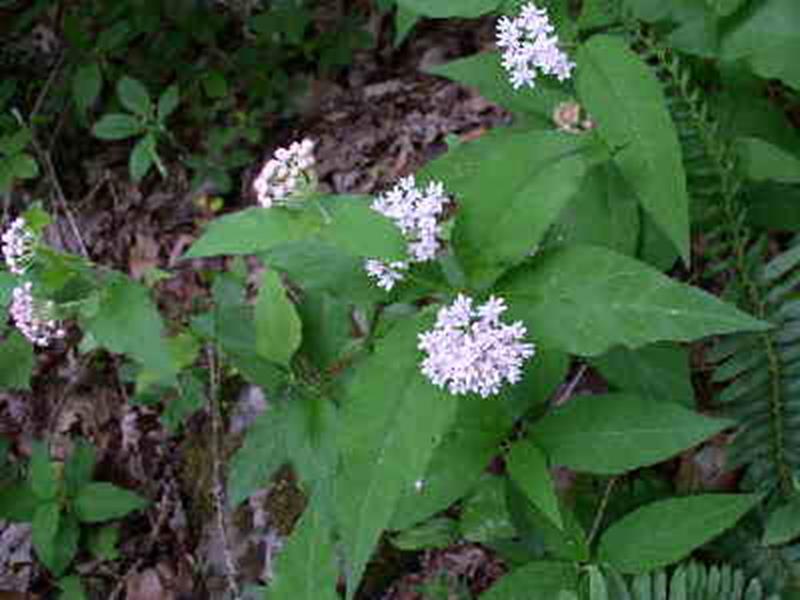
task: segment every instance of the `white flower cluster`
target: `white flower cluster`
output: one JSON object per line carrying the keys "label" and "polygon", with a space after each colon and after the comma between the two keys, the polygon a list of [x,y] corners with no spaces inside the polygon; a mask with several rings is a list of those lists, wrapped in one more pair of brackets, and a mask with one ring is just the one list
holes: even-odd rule
{"label": "white flower cluster", "polygon": [[2,235],[2,249],[5,259],[6,264],[11,272],[16,275],[21,275],[26,272],[34,258],[35,254],[36,237],[34,233],[28,228],[24,218],[19,217],[14,220],[6,231]]}
{"label": "white flower cluster", "polygon": [[507,308],[503,299],[492,296],[481,306],[473,308],[473,299],[460,294],[453,304],[440,309],[433,329],[419,335],[418,347],[427,354],[421,365],[422,372],[435,386],[446,387],[453,394],[479,393],[484,398],[498,393],[503,382],[515,383],[521,379],[523,361],[535,355],[535,346],[531,343],[521,342],[528,331],[520,321],[510,324],[501,323],[500,318]]}
{"label": "white flower cluster", "polygon": [[12,293],[12,301],[10,309],[11,316],[16,326],[25,337],[34,344],[40,346],[47,346],[54,339],[62,338],[67,334],[56,320],[52,318],[54,309],[53,301],[44,302],[33,297],[31,281],[24,284],[15,288]]}
{"label": "white flower cluster", "polygon": [[555,75],[560,82],[569,78],[575,65],[558,46],[558,36],[553,34],[554,30],[545,8],[538,8],[532,3],[527,3],[516,18],[501,17],[497,24],[497,46],[503,50],[502,65],[508,72],[512,86],[516,89],[525,86],[535,87],[535,79],[539,72],[548,75]]}
{"label": "white flower cluster", "polygon": [[[372,205],[373,209],[394,221],[408,241],[408,252],[411,262],[423,262],[434,259],[441,245],[439,238],[441,232],[440,219],[449,200],[441,182],[431,182],[423,189],[417,187],[415,179],[412,175],[401,179],[395,187],[376,198]],[[399,261],[387,264],[379,260],[369,259],[365,264],[368,275],[376,279],[378,286],[389,291],[399,281],[403,279],[402,271],[408,270],[409,266],[408,262]]]}
{"label": "white flower cluster", "polygon": [[294,142],[287,148],[279,148],[274,152],[273,157],[264,166],[255,180],[253,185],[257,195],[257,200],[262,207],[269,208],[293,195],[300,187],[304,179],[307,183],[312,177],[310,170],[315,165],[315,159],[313,154],[314,142],[309,139],[305,139],[300,142]]}

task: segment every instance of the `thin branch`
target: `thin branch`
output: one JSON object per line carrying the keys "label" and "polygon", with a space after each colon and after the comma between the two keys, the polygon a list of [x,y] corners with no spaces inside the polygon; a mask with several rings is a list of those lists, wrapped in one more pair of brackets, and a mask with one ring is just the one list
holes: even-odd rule
{"label": "thin branch", "polygon": [[578,371],[570,381],[563,388],[553,403],[553,405],[557,407],[562,405],[568,401],[574,392],[575,389],[584,376],[589,367],[585,364],[582,364]]}
{"label": "thin branch", "polygon": [[596,513],[594,521],[589,535],[587,539],[587,546],[591,546],[595,538],[598,533],[614,487],[620,476],[614,476],[608,481]]}

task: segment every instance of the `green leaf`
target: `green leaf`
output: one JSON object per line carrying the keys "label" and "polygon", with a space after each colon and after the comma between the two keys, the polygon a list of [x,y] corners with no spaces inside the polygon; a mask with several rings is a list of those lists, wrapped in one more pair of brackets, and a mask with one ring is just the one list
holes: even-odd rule
{"label": "green leaf", "polygon": [[507,506],[506,497],[506,480],[501,477],[485,474],[471,493],[463,502],[460,517],[460,536],[470,542],[483,543],[515,537],[516,531]]}
{"label": "green leaf", "polygon": [[31,343],[16,331],[12,331],[0,345],[0,388],[30,390],[30,380],[35,364],[33,348]]}
{"label": "green leaf", "polygon": [[39,558],[51,571],[55,571],[54,566],[57,566],[56,553],[56,538],[58,534],[61,517],[61,508],[57,502],[53,501],[42,504],[36,509],[32,524],[32,544]]}
{"label": "green leaf", "polygon": [[336,507],[341,528],[341,537],[348,563],[348,599],[352,599],[368,559],[381,533],[388,525],[404,488],[413,486],[424,477],[431,454],[450,424],[456,407],[456,399],[432,385],[418,370],[417,336],[424,326],[430,326],[431,318],[416,318],[396,325],[378,345],[376,352],[358,367],[346,390],[340,422],[339,441],[342,468],[336,483]]}
{"label": "green leaf", "polygon": [[562,591],[572,591],[577,592],[578,578],[578,566],[572,562],[536,561],[515,569],[503,577],[485,593],[481,596],[481,600],[552,600]]}
{"label": "green leaf", "polygon": [[72,94],[76,105],[81,113],[85,113],[94,103],[98,97],[101,91],[103,82],[102,74],[98,63],[93,61],[77,68],[72,79]]}
{"label": "green leaf", "polygon": [[529,441],[524,439],[514,444],[507,458],[507,467],[509,476],[520,488],[531,503],[536,507],[559,528],[563,528],[563,523],[553,480],[548,467],[547,458],[539,448]]}
{"label": "green leaf", "polygon": [[122,275],[114,274],[110,278],[103,291],[97,313],[85,321],[85,329],[91,333],[99,344],[113,352],[127,354],[141,363],[148,369],[165,377],[174,377],[176,369],[167,344],[163,336],[163,327],[160,315],[150,298],[148,289]]}
{"label": "green leaf", "polygon": [[91,481],[96,461],[96,453],[94,448],[90,443],[80,440],[76,444],[70,456],[66,462],[64,470],[64,478],[68,496],[72,497],[84,486]]}
{"label": "green leaf", "polygon": [[729,16],[738,10],[747,0],[706,0],[706,4],[712,8],[721,16]]}
{"label": "green leaf", "polygon": [[446,517],[436,517],[392,536],[391,541],[394,546],[405,551],[416,551],[434,548],[444,548],[458,542],[458,523],[454,519]]}
{"label": "green leaf", "polygon": [[134,182],[140,181],[147,173],[153,165],[156,148],[156,139],[152,133],[148,133],[136,143],[130,155],[129,162],[129,171]]}
{"label": "green leaf", "polygon": [[300,345],[302,338],[302,325],[293,302],[288,298],[278,273],[273,270],[265,270],[255,307],[256,349],[259,355],[268,360],[288,366],[292,357]]}
{"label": "green leaf", "polygon": [[629,574],[646,572],[681,560],[697,548],[731,527],[760,500],[758,495],[709,494],[676,498],[651,503],[627,515],[609,527],[600,539],[598,557],[623,573]]}
{"label": "green leaf", "polygon": [[507,436],[513,425],[512,419],[498,400],[490,402],[475,396],[465,396],[459,399],[456,416],[452,426],[434,451],[425,474],[420,480],[421,486],[409,486],[404,489],[391,523],[391,529],[405,529],[448,507],[475,486],[493,457],[498,453],[501,441]]}
{"label": "green leaf", "polygon": [[37,161],[31,156],[25,153],[21,153],[13,156],[7,159],[13,177],[20,179],[31,179],[37,177],[39,173],[39,169]]}
{"label": "green leaf", "polygon": [[0,519],[18,523],[23,522],[30,522],[33,520],[37,507],[41,504],[41,500],[33,491],[29,483],[22,483],[20,484],[7,484],[0,487]]}
{"label": "green leaf", "polygon": [[288,460],[285,436],[287,432],[287,408],[285,402],[280,402],[257,417],[247,433],[243,444],[231,459],[228,482],[228,495],[230,506],[237,506],[258,489],[266,486],[274,473]]}
{"label": "green leaf", "polygon": [[600,35],[593,37],[580,47],[577,56],[578,69],[576,83],[581,103],[596,122],[599,134],[613,149],[615,162],[628,183],[637,194],[643,206],[676,246],[685,262],[689,263],[689,226],[688,197],[679,141],[667,108],[661,85],[651,70],[636,53],[632,52],[621,39]]}
{"label": "green leaf", "polygon": [[347,353],[348,349],[353,350],[352,344],[355,340],[353,334],[352,314],[353,310],[352,302],[344,299],[337,298],[326,292],[311,292],[304,290],[301,304],[297,307],[302,321],[303,331],[302,351],[319,369],[326,370],[335,365]]}
{"label": "green leaf", "polygon": [[92,131],[93,135],[98,138],[104,140],[120,140],[138,135],[144,132],[145,128],[138,118],[124,114],[106,114],[93,126]]}
{"label": "green leaf", "polygon": [[430,177],[447,181],[447,191],[454,194],[459,206],[453,233],[454,250],[473,287],[487,287],[506,269],[518,263],[531,253],[572,196],[579,190],[587,165],[582,151],[586,144],[584,137],[552,132],[512,133],[502,131],[486,135],[476,141],[461,145],[426,167],[425,171]]}
{"label": "green leaf", "polygon": [[598,246],[575,245],[545,253],[530,265],[516,270],[497,285],[496,293],[506,299],[509,305],[509,319],[521,319],[526,322],[531,336],[546,346],[558,348],[577,355],[590,356],[601,354],[617,344],[633,348],[659,341],[689,341],[712,335],[746,330],[763,331],[772,327],[768,323],[757,320],[701,290],[674,281],[641,262]]}
{"label": "green leaf", "polygon": [[574,397],[563,407],[547,415],[531,428],[531,438],[544,449],[553,464],[566,466],[574,470],[600,474],[620,474],[633,469],[657,463],[699,443],[733,424],[726,420],[708,418],[669,402],[659,402],[630,394],[610,394]]}
{"label": "green leaf", "polygon": [[400,4],[397,8],[395,16],[395,37],[393,42],[395,46],[399,46],[404,40],[416,24],[420,19],[419,15]]}
{"label": "green leaf", "polygon": [[60,600],[88,600],[80,577],[76,575],[72,575],[61,579],[56,583],[62,591],[62,595],[60,596]]}
{"label": "green leaf", "polygon": [[210,223],[205,233],[192,246],[183,258],[198,258],[221,255],[249,254],[265,251],[285,243],[299,241],[311,238],[321,230],[323,222],[320,213],[311,207],[300,211],[293,211],[280,208],[267,209],[255,207],[223,216]]}
{"label": "green leaf", "polygon": [[161,419],[167,429],[171,433],[176,433],[186,420],[194,413],[206,406],[205,385],[203,381],[193,373],[187,373],[179,375],[179,384],[176,397],[172,398],[166,405]]}
{"label": "green leaf", "polygon": [[767,519],[762,543],[766,546],[772,546],[787,543],[800,535],[800,499],[795,497],[771,512]]}
{"label": "green leaf", "polygon": [[432,18],[444,18],[457,17],[472,18],[477,17],[497,9],[502,0],[397,0],[398,5],[420,15]]}
{"label": "green leaf", "polygon": [[81,521],[92,523],[123,517],[129,513],[144,508],[149,502],[145,499],[132,492],[105,482],[94,482],[86,485],[79,490],[74,503],[76,514]]}
{"label": "green leaf", "polygon": [[736,139],[736,149],[746,176],[753,181],[760,181],[769,180],[781,183],[800,183],[800,160],[794,155],[764,140],[753,137],[741,137]]}
{"label": "green leaf", "polygon": [[269,600],[337,600],[336,587],[339,575],[339,571],[329,523],[310,505],[304,512],[278,557],[274,576],[269,587]]}
{"label": "green leaf", "polygon": [[406,257],[406,243],[399,229],[392,220],[372,209],[368,198],[360,196],[331,196],[320,200],[331,221],[320,232],[320,240],[335,246],[354,256],[381,258],[387,260],[400,260]]}
{"label": "green leaf", "polygon": [[31,131],[26,127],[21,127],[13,133],[0,137],[0,154],[11,156],[21,153],[31,141],[32,137]]}
{"label": "green leaf", "polygon": [[157,120],[163,124],[166,120],[177,108],[180,102],[179,88],[178,88],[177,84],[173,84],[164,91],[159,98],[157,110]]}
{"label": "green leaf", "polygon": [[790,58],[800,53],[800,31],[796,26],[800,19],[800,5],[794,0],[765,0],[761,2],[751,3],[746,18],[738,19],[735,26],[725,34],[722,40],[721,58],[726,61],[733,62],[741,59],[745,60],[756,74],[766,79],[775,78],[781,79],[796,89],[800,89],[800,63]]}
{"label": "green leaf", "polygon": [[153,107],[147,90],[142,83],[137,80],[127,76],[123,76],[117,83],[117,94],[123,106],[140,117],[147,117],[151,114]]}
{"label": "green leaf", "polygon": [[53,463],[50,459],[49,453],[46,444],[39,442],[34,442],[31,454],[29,469],[29,481],[31,488],[38,498],[42,500],[53,500],[58,494],[60,485],[60,481]]}
{"label": "green leaf", "polygon": [[496,52],[481,52],[473,55],[430,68],[428,72],[448,78],[478,90],[481,96],[513,112],[523,118],[523,124],[527,121],[543,127],[551,127],[553,111],[561,103],[570,99],[570,95],[559,84],[547,79],[538,79],[535,89],[526,88],[514,91],[500,63],[500,55]]}
{"label": "green leaf", "polygon": [[691,377],[688,348],[673,344],[662,343],[643,347],[633,350],[625,348],[615,348],[600,356],[592,359],[591,363],[613,387],[619,391],[635,393],[646,399],[674,402],[691,409],[695,406],[694,393]]}
{"label": "green leaf", "polygon": [[120,554],[116,547],[119,540],[119,526],[116,524],[111,524],[92,530],[89,535],[88,542],[89,550],[94,557],[100,560],[115,560],[119,558]]}

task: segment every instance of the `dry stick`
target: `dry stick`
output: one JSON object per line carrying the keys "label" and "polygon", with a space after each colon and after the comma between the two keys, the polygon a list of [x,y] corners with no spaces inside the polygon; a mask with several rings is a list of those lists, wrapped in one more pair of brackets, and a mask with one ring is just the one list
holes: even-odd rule
{"label": "dry stick", "polygon": [[210,379],[209,400],[211,417],[212,433],[213,498],[219,532],[222,542],[222,548],[225,564],[225,577],[232,600],[241,600],[241,594],[237,580],[238,573],[227,532],[225,502],[225,492],[222,477],[221,459],[222,449],[222,427],[219,400],[219,383],[215,352],[211,345],[207,345],[206,352]]}
{"label": "dry stick", "polygon": [[572,395],[575,389],[585,374],[588,368],[587,364],[583,364],[570,382],[564,386],[561,392],[552,404],[557,407],[562,405],[567,402]]}
{"label": "dry stick", "polygon": [[599,531],[611,494],[619,476],[614,476],[607,482],[605,490],[600,502],[590,533],[587,539],[587,546],[591,546],[595,537]]}
{"label": "dry stick", "polygon": [[64,53],[61,53],[34,105],[33,109],[28,119],[28,125],[31,132],[31,141],[37,154],[42,162],[55,190],[55,196],[63,213],[66,217],[79,246],[83,257],[89,260],[89,254],[71,211],[68,206],[64,192],[57,175],[48,150],[44,150],[39,143],[33,125],[34,118],[41,107],[60,69],[64,59]]}

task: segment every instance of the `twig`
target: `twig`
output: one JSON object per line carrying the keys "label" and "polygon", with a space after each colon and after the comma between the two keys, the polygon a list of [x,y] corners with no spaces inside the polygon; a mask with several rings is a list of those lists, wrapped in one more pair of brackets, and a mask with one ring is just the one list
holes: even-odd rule
{"label": "twig", "polygon": [[222,453],[222,420],[219,403],[219,385],[215,351],[212,346],[208,344],[206,351],[210,383],[209,390],[209,398],[212,432],[212,442],[211,446],[213,477],[213,499],[217,520],[217,524],[222,542],[222,549],[225,565],[225,577],[232,600],[241,600],[241,594],[237,580],[238,570],[232,552],[227,530],[225,493],[222,475],[221,457]]}
{"label": "twig", "polygon": [[572,395],[575,389],[585,374],[588,368],[587,364],[583,364],[570,382],[566,384],[558,396],[553,403],[554,406],[560,406],[567,402]]}
{"label": "twig", "polygon": [[587,539],[587,546],[590,547],[599,531],[611,494],[616,483],[619,478],[618,476],[614,476],[608,481],[596,513],[594,521],[589,535]]}

